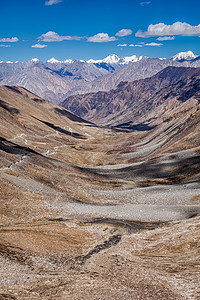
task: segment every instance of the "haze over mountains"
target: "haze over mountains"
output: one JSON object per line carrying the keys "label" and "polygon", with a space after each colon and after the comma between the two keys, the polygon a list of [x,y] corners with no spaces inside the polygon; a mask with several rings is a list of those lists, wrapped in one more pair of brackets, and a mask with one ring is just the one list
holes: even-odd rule
{"label": "haze over mountains", "polygon": [[24,62],[0,62],[0,85],[16,85],[24,87],[36,94],[54,103],[58,103],[67,98],[66,97],[71,95],[102,91],[108,91],[117,86],[122,81],[126,81],[130,82],[139,79],[141,79],[155,75],[155,74],[168,66],[200,67],[200,57],[189,51],[174,55],[171,59],[153,58],[138,56],[124,57],[120,58],[115,55],[110,55],[104,59],[100,60],[95,60],[91,59],[87,61],[69,59],[64,61],[59,61],[53,58],[44,63],[36,59],[34,59]]}

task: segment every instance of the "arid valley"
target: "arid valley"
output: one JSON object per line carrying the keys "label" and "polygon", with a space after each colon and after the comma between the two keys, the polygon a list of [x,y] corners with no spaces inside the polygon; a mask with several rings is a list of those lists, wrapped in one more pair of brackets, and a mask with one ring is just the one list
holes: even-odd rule
{"label": "arid valley", "polygon": [[139,121],[140,127],[135,127],[132,123],[127,126],[114,126],[97,125],[73,114],[60,106],[50,103],[21,87],[0,86],[1,119],[0,162],[0,212],[1,216],[0,233],[0,299],[165,299],[198,299],[200,295],[199,284],[200,238],[200,144],[200,113],[197,94],[199,90],[180,106],[176,104],[177,98],[168,101],[171,105],[171,110],[166,110],[161,100],[159,109],[167,111],[162,119],[159,114],[156,122],[154,110],[146,112],[150,116],[154,115],[154,121],[142,126],[142,115]]}

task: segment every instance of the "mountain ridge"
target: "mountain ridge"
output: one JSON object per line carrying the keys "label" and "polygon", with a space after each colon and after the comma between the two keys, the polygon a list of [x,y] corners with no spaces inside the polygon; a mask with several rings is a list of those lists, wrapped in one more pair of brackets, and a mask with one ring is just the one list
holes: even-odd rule
{"label": "mountain ridge", "polygon": [[68,59],[64,61],[59,61],[54,58],[49,60],[46,62],[42,62],[35,58],[27,61],[23,63],[19,62],[14,63],[10,62],[0,62],[0,85],[16,85],[24,87],[41,97],[46,99],[54,103],[58,103],[71,95],[102,91],[108,91],[117,86],[122,81],[131,81],[152,76],[163,69],[168,66],[187,67],[200,67],[200,55],[190,60],[179,60],[144,57],[140,56],[136,57],[135,55],[128,57],[124,57],[120,58],[115,55],[111,55],[102,60],[94,60],[90,63],[82,60],[74,60]]}
{"label": "mountain ridge", "polygon": [[[102,59],[91,59],[91,58],[87,60],[79,59],[71,59],[69,58],[65,60],[61,60],[61,61],[53,57],[45,62],[42,63],[72,63],[76,61],[84,62],[93,63],[105,62],[110,64],[114,64],[118,63],[122,64],[129,63],[130,61],[134,62],[144,58],[142,57],[151,58],[147,56],[138,56],[134,55],[130,56],[124,56],[120,57],[117,55],[113,53],[114,54],[109,54],[109,55]],[[184,52],[180,52],[176,54],[170,58],[158,58],[162,60],[165,59],[181,60],[185,58],[185,59],[190,60],[194,59],[200,56],[195,54],[190,50]],[[29,61],[37,63],[38,62],[42,62],[37,58],[33,58],[23,62],[15,61],[16,62],[8,61],[0,61],[0,65],[2,63],[14,64],[12,63],[19,64],[24,63]]]}
{"label": "mountain ridge", "polygon": [[[192,86],[195,94],[200,89],[198,81],[200,77],[200,68],[194,68],[174,67],[170,66],[162,70],[155,75],[151,77],[134,81],[130,83],[126,82],[122,82],[114,89],[108,92],[103,92],[91,93],[83,95],[75,95],[69,97],[60,105],[64,107],[88,120],[95,122],[102,125],[108,124],[114,126],[121,121],[122,122],[132,121],[132,123],[141,117],[144,112],[149,112],[156,106],[153,104],[149,107],[148,101],[154,101],[159,93],[164,94],[162,102],[168,99],[168,94],[170,94],[172,87],[180,82],[183,84],[176,88],[177,95],[182,92],[189,96],[192,97]],[[197,79],[196,83],[191,81],[191,91],[186,90],[187,85],[187,81],[192,80],[193,77]],[[154,122],[149,122],[153,125],[157,123],[161,113],[157,112],[158,116],[152,116],[155,118]],[[130,110],[130,114],[129,119],[123,118],[127,110]],[[174,109],[178,104],[174,98]],[[143,118],[141,122],[146,122]],[[185,92],[184,89],[184,83],[185,85]]]}

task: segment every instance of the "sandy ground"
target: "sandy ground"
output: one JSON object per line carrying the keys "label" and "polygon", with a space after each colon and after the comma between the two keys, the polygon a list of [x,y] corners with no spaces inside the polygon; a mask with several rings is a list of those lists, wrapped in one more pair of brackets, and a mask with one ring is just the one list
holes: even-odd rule
{"label": "sandy ground", "polygon": [[200,206],[174,206],[142,205],[129,204],[121,205],[108,205],[110,206],[104,205],[104,206],[84,204],[72,203],[74,204],[66,204],[66,215],[70,217],[74,215],[78,217],[78,216],[87,217],[93,217],[110,218],[126,220],[146,222],[159,222],[179,220],[189,218],[195,215],[195,216],[200,215]]}

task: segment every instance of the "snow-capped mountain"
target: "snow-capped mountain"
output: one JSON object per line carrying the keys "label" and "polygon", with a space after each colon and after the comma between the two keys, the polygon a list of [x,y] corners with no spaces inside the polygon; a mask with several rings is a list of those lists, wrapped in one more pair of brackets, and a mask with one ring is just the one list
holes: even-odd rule
{"label": "snow-capped mountain", "polygon": [[[86,61],[84,60],[78,60],[68,59],[60,61],[53,57],[50,59],[46,61],[46,63],[55,64],[60,64],[58,63],[65,64],[72,64],[75,62],[79,62],[93,64],[98,64],[119,65],[125,65],[130,63],[131,62],[137,62],[143,59],[144,58],[148,58],[148,57],[132,55],[133,56],[128,56],[120,57],[115,54],[112,54],[102,59],[90,59]],[[188,50],[190,51],[182,52],[178,53],[171,58],[171,60],[176,61],[185,61],[183,60],[190,61],[195,59],[200,56],[194,54],[192,51]],[[22,64],[27,62],[23,62],[15,61],[17,62],[7,61],[0,61],[1,65],[3,63],[12,64],[16,63]],[[28,60],[28,62],[37,63],[41,62],[40,61],[40,60],[36,58],[31,58],[33,59]],[[159,59],[161,60],[165,60],[168,58],[164,58],[160,57]]]}
{"label": "snow-capped mountain", "polygon": [[137,62],[141,60],[142,60],[143,56],[138,56],[138,57],[135,55],[128,57],[122,57],[119,62],[121,64],[128,64],[130,62]]}
{"label": "snow-capped mountain", "polygon": [[64,63],[71,64],[75,62],[75,60],[69,59],[62,61]]}
{"label": "snow-capped mountain", "polygon": [[108,64],[116,64],[120,61],[120,57],[116,56],[118,55],[112,54],[108,56],[101,61],[104,62]]}
{"label": "snow-capped mountain", "polygon": [[60,61],[56,59],[54,57],[48,60],[47,59],[47,63],[60,63]]}
{"label": "snow-capped mountain", "polygon": [[177,54],[172,57],[172,60],[176,61],[185,60],[191,60],[196,58],[199,56],[195,55],[192,51],[188,51],[184,52],[181,52]]}
{"label": "snow-capped mountain", "polygon": [[23,64],[28,62],[32,63],[36,63],[40,62],[39,59],[35,58],[29,60],[25,62],[14,61],[16,62],[8,61],[0,61],[0,63],[13,64]]}
{"label": "snow-capped mountain", "polygon": [[121,65],[128,64],[130,62],[136,62],[142,59],[143,57],[141,56],[137,57],[136,55],[124,57],[119,58],[116,54],[112,54],[101,60],[98,60],[90,59],[87,61],[86,61],[87,63],[96,64],[100,64],[105,63],[110,65],[117,64]]}
{"label": "snow-capped mountain", "polygon": [[90,59],[86,62],[88,63],[97,64],[105,63],[110,64],[116,64],[120,61],[120,57],[116,56],[118,55],[112,54],[103,59],[98,60]]}
{"label": "snow-capped mountain", "polygon": [[35,63],[39,62],[39,59],[35,58],[31,59],[31,62],[35,62]]}
{"label": "snow-capped mountain", "polygon": [[63,63],[70,64],[74,62],[75,61],[71,59],[63,60],[65,61],[60,61],[56,59],[54,57],[52,58],[48,60],[47,59],[47,63],[55,64],[58,63]]}

